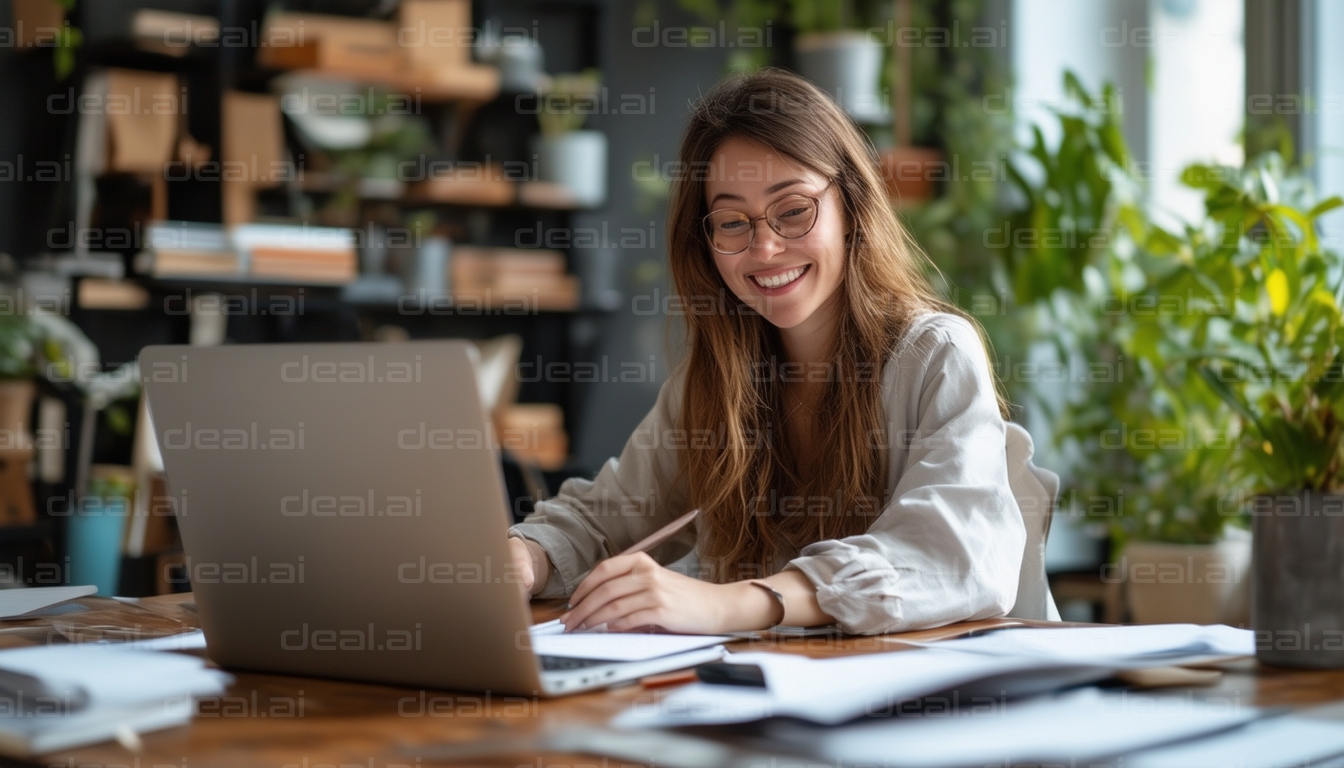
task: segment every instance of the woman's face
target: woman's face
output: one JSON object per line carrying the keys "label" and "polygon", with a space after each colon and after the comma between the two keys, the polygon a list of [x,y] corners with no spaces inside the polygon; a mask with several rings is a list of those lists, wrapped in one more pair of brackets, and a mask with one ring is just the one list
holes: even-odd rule
{"label": "woman's face", "polygon": [[750,224],[755,231],[750,246],[738,254],[725,254],[711,248],[717,268],[730,289],[742,301],[781,330],[821,328],[831,319],[844,271],[847,224],[839,189],[823,176],[762,145],[742,138],[729,138],[715,151],[705,189],[708,212],[736,210],[753,219],[764,216],[771,205],[792,195],[803,195],[819,199],[814,226],[805,236],[790,240],[776,233],[763,218]]}

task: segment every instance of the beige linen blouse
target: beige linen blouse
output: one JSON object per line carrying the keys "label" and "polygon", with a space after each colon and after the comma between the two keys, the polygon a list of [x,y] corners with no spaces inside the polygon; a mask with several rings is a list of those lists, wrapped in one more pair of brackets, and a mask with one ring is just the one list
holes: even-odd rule
{"label": "beige linen blouse", "polygon": [[[809,544],[782,567],[801,570],[817,588],[818,605],[847,633],[864,634],[895,632],[1004,615],[1035,619],[1059,618],[1044,578],[1044,544],[1059,478],[1031,463],[1033,447],[1026,430],[1001,418],[984,348],[970,323],[952,314],[930,313],[915,319],[882,371],[890,468],[884,508],[865,534]],[[618,460],[610,459],[593,480],[569,479],[509,534],[538,542],[555,566],[541,598],[569,595],[594,565],[653,532],[689,509],[686,492],[676,481],[679,451],[697,449],[696,436],[677,429],[683,378],[679,371],[662,387],[656,404],[631,435]],[[650,553],[664,565],[694,553],[696,531],[688,529]]]}

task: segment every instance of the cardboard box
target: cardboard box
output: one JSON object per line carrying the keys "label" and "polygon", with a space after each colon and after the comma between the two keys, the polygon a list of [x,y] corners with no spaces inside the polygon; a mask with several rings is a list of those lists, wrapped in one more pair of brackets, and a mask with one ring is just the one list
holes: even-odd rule
{"label": "cardboard box", "polygon": [[397,37],[410,70],[458,69],[472,67],[471,48],[474,31],[471,26],[470,0],[402,0],[399,10],[400,29]]}
{"label": "cardboard box", "polygon": [[541,403],[507,405],[497,409],[495,415],[496,436],[502,448],[521,462],[533,464],[547,470],[559,469],[565,463],[568,452],[568,438],[563,426],[563,412],[558,405]]}
{"label": "cardboard box", "polygon": [[255,218],[255,194],[257,190],[277,186],[286,180],[290,171],[285,162],[283,130],[279,102],[274,96],[229,91],[223,96],[222,113],[223,208],[223,219],[226,226],[250,222]]}
{"label": "cardboard box", "polygon": [[180,113],[186,106],[175,75],[123,69],[110,69],[106,79],[107,170],[148,174],[162,178],[165,165],[173,158]]}
{"label": "cardboard box", "polygon": [[65,13],[63,7],[55,0],[10,0],[13,18],[13,40],[10,44],[20,47],[51,46],[55,44],[65,22]]}
{"label": "cardboard box", "polygon": [[280,13],[267,18],[258,55],[258,64],[267,67],[286,69],[302,69],[309,68],[340,71],[368,76],[396,74],[406,68],[396,26],[388,22],[318,14]]}
{"label": "cardboard box", "polygon": [[31,525],[37,522],[28,470],[33,458],[34,448],[0,448],[0,526]]}

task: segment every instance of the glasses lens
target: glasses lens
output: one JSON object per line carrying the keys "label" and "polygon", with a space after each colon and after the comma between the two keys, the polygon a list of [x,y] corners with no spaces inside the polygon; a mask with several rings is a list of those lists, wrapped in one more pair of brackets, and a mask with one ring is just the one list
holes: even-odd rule
{"label": "glasses lens", "polygon": [[815,202],[810,198],[799,196],[790,196],[775,203],[768,212],[768,222],[779,235],[786,238],[798,238],[808,233],[815,222],[817,210]]}
{"label": "glasses lens", "polygon": [[707,218],[707,231],[715,250],[726,253],[734,253],[744,249],[750,244],[752,228],[748,219],[743,213],[735,211],[719,211],[710,214]]}

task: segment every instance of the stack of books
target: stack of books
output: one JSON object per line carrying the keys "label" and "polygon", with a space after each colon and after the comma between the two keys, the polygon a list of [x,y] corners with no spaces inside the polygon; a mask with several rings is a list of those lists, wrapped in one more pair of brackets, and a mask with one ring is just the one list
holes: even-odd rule
{"label": "stack of books", "polygon": [[233,243],[248,265],[248,273],[255,278],[318,284],[343,284],[355,280],[358,272],[355,233],[350,229],[312,227],[301,225],[244,224],[234,227],[232,234]]}
{"label": "stack of books", "polygon": [[147,230],[147,249],[153,257],[151,272],[155,277],[167,278],[236,277],[240,275],[240,260],[224,228],[220,224],[174,221],[167,221],[150,225]]}
{"label": "stack of books", "polygon": [[580,294],[578,278],[565,273],[565,258],[561,252],[541,249],[495,248],[462,245],[455,247],[452,257],[452,288],[455,301],[489,307],[516,306],[530,310],[573,310],[579,305]]}
{"label": "stack of books", "polygon": [[564,465],[568,452],[568,440],[563,425],[563,412],[557,404],[512,404],[498,407],[494,414],[497,436],[500,446],[520,462],[533,464],[545,470],[556,470]]}

